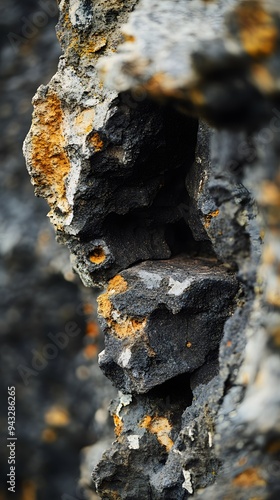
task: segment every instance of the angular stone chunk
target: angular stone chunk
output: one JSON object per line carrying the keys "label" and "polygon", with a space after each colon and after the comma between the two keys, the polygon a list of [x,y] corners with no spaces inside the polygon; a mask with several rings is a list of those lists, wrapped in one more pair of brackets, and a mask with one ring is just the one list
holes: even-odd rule
{"label": "angular stone chunk", "polygon": [[185,257],[178,257],[168,261],[146,262],[125,271],[111,280],[105,293],[99,297],[99,312],[105,334],[105,350],[100,354],[99,363],[104,372],[118,388],[125,392],[145,393],[152,388],[179,374],[193,371],[203,364],[208,353],[217,347],[221,338],[224,324],[231,312],[233,299],[238,289],[238,281],[213,259],[192,259]]}

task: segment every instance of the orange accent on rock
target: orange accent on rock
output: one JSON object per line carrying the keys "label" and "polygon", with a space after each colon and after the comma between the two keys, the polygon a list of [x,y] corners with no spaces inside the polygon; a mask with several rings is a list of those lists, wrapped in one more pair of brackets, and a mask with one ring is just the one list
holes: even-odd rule
{"label": "orange accent on rock", "polygon": [[114,431],[116,436],[119,437],[121,434],[123,430],[123,423],[120,417],[115,414],[113,415],[113,419],[115,427]]}
{"label": "orange accent on rock", "polygon": [[98,314],[105,318],[105,319],[109,320],[111,313],[112,309],[112,305],[109,299],[108,294],[107,292],[102,294],[97,298],[98,308]]}
{"label": "orange accent on rock", "polygon": [[243,2],[236,8],[237,20],[239,27],[240,38],[245,51],[252,57],[256,58],[261,57],[266,57],[272,54],[276,50],[278,34],[277,29],[273,20],[269,13],[265,9],[261,2],[257,0],[250,0],[252,1]]}
{"label": "orange accent on rock", "polygon": [[112,293],[123,293],[128,289],[128,285],[127,283],[121,275],[117,275],[109,281],[108,287],[108,291]]}
{"label": "orange accent on rock", "polygon": [[89,257],[89,260],[93,263],[97,265],[99,265],[105,261],[106,259],[106,255],[103,248],[101,246],[97,246],[91,253]]}
{"label": "orange accent on rock", "polygon": [[205,222],[204,224],[206,229],[208,229],[210,226],[212,219],[218,216],[220,212],[218,209],[211,212],[204,216]]}
{"label": "orange accent on rock", "polygon": [[98,152],[102,150],[104,146],[104,144],[102,140],[97,132],[95,132],[92,136],[91,138],[90,136],[89,142],[94,148],[95,152]]}
{"label": "orange accent on rock", "polygon": [[173,428],[166,417],[156,417],[146,416],[139,425],[143,428],[147,429],[151,433],[156,435],[159,443],[165,447],[167,452],[170,451],[174,443],[170,437],[169,438],[169,434]]}
{"label": "orange accent on rock", "polygon": [[40,99],[35,102],[33,118],[32,139],[32,180],[37,192],[48,200],[49,205],[54,208],[57,206],[64,213],[69,211],[69,206],[66,196],[66,190],[65,183],[70,170],[70,162],[65,148],[66,144],[63,132],[63,114],[59,97],[53,92],[49,92],[44,100]]}

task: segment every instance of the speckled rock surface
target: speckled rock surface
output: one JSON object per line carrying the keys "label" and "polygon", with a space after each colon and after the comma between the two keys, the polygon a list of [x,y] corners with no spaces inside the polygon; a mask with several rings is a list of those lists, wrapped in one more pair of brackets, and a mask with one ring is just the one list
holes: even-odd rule
{"label": "speckled rock surface", "polygon": [[93,478],[102,499],[185,499],[190,497],[222,500],[277,499],[280,491],[279,350],[280,299],[279,258],[279,198],[279,45],[280,29],[279,4],[271,0],[186,1],[182,0],[111,2],[70,1],[61,1],[58,34],[63,51],[58,70],[49,85],[40,88],[35,96],[32,128],[25,142],[27,165],[37,194],[47,199],[51,208],[50,216],[60,241],[69,247],[74,267],[86,286],[102,285],[106,287],[99,299],[99,313],[105,336],[105,350],[100,356],[101,367],[121,392],[111,406],[117,440],[94,467]]}

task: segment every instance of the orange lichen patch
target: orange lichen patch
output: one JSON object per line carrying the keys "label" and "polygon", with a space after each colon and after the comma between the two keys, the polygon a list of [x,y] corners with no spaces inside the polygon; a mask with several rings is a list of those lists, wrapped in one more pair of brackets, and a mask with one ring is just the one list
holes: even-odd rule
{"label": "orange lichen patch", "polygon": [[266,482],[263,478],[260,473],[260,470],[257,468],[248,468],[234,478],[233,483],[236,486],[243,488],[248,488],[265,486]]}
{"label": "orange lichen patch", "polygon": [[70,420],[70,417],[68,411],[64,408],[56,406],[52,406],[46,413],[44,417],[44,419],[47,424],[51,426],[59,427],[63,427],[69,424]]}
{"label": "orange lichen patch", "polygon": [[104,143],[97,132],[96,132],[90,137],[89,141],[90,145],[92,145],[94,148],[95,152],[98,152],[102,150],[104,146]]}
{"label": "orange lichen patch", "polygon": [[66,196],[66,191],[65,182],[70,170],[70,162],[65,149],[66,144],[63,132],[63,115],[60,100],[54,92],[49,92],[44,100],[37,100],[33,117],[32,138],[32,177],[34,185],[38,188],[38,192],[46,197],[51,206],[55,204],[59,207],[61,211],[66,212],[69,208],[68,202]]}
{"label": "orange lichen patch", "polygon": [[51,443],[57,440],[57,434],[53,429],[49,428],[45,428],[47,429],[44,429],[41,435],[42,441],[47,443]]}
{"label": "orange lichen patch", "polygon": [[107,38],[103,36],[97,35],[92,35],[88,40],[87,38],[86,43],[80,42],[80,44],[76,43],[74,43],[75,48],[78,54],[82,57],[86,57],[90,58],[96,53],[100,50],[107,45]]}
{"label": "orange lichen patch", "polygon": [[22,493],[21,500],[36,500],[37,498],[37,487],[36,483],[30,480],[31,481],[24,481],[22,488]]}
{"label": "orange lichen patch", "polygon": [[278,454],[280,451],[280,440],[270,442],[266,449],[267,452],[274,455],[274,454]]}
{"label": "orange lichen patch", "polygon": [[135,336],[136,333],[140,332],[145,328],[146,324],[146,319],[127,318],[126,320],[119,319],[117,323],[117,321],[113,321],[111,322],[111,326],[113,330],[113,333],[117,335],[120,338],[124,338],[132,336]]}
{"label": "orange lichen patch", "polygon": [[90,262],[95,263],[93,264],[99,265],[105,261],[106,259],[106,255],[103,248],[101,246],[97,246],[91,253],[89,257]]}
{"label": "orange lichen patch", "polygon": [[91,359],[97,356],[98,352],[97,346],[93,344],[88,344],[83,351],[84,356],[88,359]]}
{"label": "orange lichen patch", "polygon": [[91,321],[87,323],[86,328],[86,335],[94,338],[98,337],[99,333],[99,328],[96,322],[92,321]]}
{"label": "orange lichen patch", "polygon": [[191,348],[192,346],[192,344],[189,340],[186,345],[187,348]]}
{"label": "orange lichen patch", "polygon": [[98,308],[98,314],[99,314],[103,317],[108,320],[110,319],[112,309],[112,305],[108,296],[108,292],[106,292],[102,294],[97,298]]}
{"label": "orange lichen patch", "polygon": [[156,435],[159,443],[165,446],[167,452],[170,451],[174,443],[169,436],[170,431],[171,432],[172,428],[167,418],[163,417],[156,417],[146,416],[139,425],[143,428],[147,429],[151,433]]}
{"label": "orange lichen patch", "polygon": [[278,32],[272,17],[270,15],[264,8],[260,1],[256,0],[251,0],[249,1],[244,1],[236,8],[237,20],[239,27],[241,41],[246,52],[253,57],[265,57],[271,55],[276,49]]}
{"label": "orange lichen patch", "polygon": [[86,109],[77,115],[74,122],[75,130],[75,131],[78,135],[82,135],[83,136],[88,134],[92,131],[95,114],[95,110],[93,109]]}
{"label": "orange lichen patch", "polygon": [[116,294],[123,293],[128,290],[128,285],[127,283],[121,275],[117,275],[109,281],[108,288],[108,292],[113,293],[118,293]]}
{"label": "orange lichen patch", "polygon": [[118,311],[114,311],[116,316],[113,319],[113,308],[110,297],[116,294],[124,293],[128,289],[128,284],[121,275],[117,275],[109,281],[108,287],[107,291],[99,296],[97,300],[98,304],[98,313],[106,319],[108,325],[111,329],[113,334],[120,338],[124,338],[133,336],[144,329],[146,325],[146,318],[135,318],[126,316],[122,317]]}
{"label": "orange lichen patch", "polygon": [[204,216],[205,222],[204,224],[206,229],[208,229],[210,226],[212,219],[213,218],[217,217],[219,214],[220,213],[218,209],[211,212]]}
{"label": "orange lichen patch", "polygon": [[275,82],[272,76],[268,70],[267,68],[260,64],[254,64],[251,68],[252,75],[254,82],[259,88],[262,91],[269,93],[275,90]]}
{"label": "orange lichen patch", "polygon": [[115,428],[114,429],[115,434],[118,438],[120,436],[123,431],[123,423],[121,419],[118,415],[114,414],[113,415],[113,419]]}
{"label": "orange lichen patch", "polygon": [[270,181],[264,181],[261,186],[260,203],[265,206],[274,206],[278,208],[280,208],[280,190],[278,185]]}

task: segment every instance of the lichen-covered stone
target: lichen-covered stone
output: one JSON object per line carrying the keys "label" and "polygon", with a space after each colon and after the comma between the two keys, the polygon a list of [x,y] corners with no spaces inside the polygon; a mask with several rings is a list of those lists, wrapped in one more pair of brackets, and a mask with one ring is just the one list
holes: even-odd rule
{"label": "lichen-covered stone", "polygon": [[133,267],[112,279],[105,293],[99,296],[99,313],[103,320],[105,332],[105,350],[100,354],[99,361],[101,368],[119,389],[129,393],[133,392],[142,393],[182,373],[192,372],[203,364],[208,354],[217,348],[222,335],[224,322],[232,311],[234,297],[238,290],[238,282],[212,259],[193,259],[181,257],[167,261],[147,262]]}
{"label": "lichen-covered stone", "polygon": [[[279,217],[279,56],[280,8],[274,0],[195,0],[108,2],[78,0],[74,2],[60,2],[61,13],[58,33],[64,52],[58,72],[47,87],[39,89],[35,102],[33,124],[25,146],[28,167],[37,192],[48,199],[59,239],[69,247],[74,265],[86,285],[106,284],[106,290],[99,298],[99,311],[105,335],[105,350],[100,356],[100,364],[105,372],[123,392],[111,407],[117,439],[95,468],[93,475],[100,497],[106,499],[184,499],[189,497],[211,499],[279,498],[279,478],[280,404],[278,393],[280,360],[279,356],[280,292],[279,261],[280,222]],[[199,129],[197,121],[188,114],[200,117]]]}

